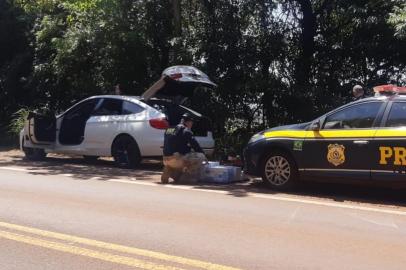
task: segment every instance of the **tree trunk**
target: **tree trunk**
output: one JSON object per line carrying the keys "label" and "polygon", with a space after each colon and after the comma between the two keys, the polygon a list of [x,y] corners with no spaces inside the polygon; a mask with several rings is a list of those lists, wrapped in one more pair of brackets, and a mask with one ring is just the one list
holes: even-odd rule
{"label": "tree trunk", "polygon": [[182,33],[181,16],[181,0],[172,0],[173,12],[173,18],[174,32],[174,36],[176,37],[180,37]]}
{"label": "tree trunk", "polygon": [[315,40],[317,26],[316,15],[313,9],[312,4],[310,0],[296,0],[300,6],[301,11],[303,16],[300,22],[301,28],[300,44],[301,54],[296,63],[295,80],[296,78],[296,91],[310,91],[310,84],[311,70],[313,59],[313,55],[315,51]]}

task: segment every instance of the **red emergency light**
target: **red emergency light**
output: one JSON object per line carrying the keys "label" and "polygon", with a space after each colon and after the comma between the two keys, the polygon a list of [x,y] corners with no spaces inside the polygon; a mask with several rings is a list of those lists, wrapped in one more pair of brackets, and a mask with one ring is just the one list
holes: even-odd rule
{"label": "red emergency light", "polygon": [[406,87],[400,87],[395,85],[389,84],[387,85],[381,85],[374,87],[373,88],[374,92],[377,93],[388,93],[397,94],[395,93],[402,94],[406,94]]}

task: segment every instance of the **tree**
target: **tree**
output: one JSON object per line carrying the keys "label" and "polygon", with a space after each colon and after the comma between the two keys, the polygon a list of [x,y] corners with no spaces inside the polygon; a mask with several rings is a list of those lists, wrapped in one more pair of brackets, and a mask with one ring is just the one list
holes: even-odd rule
{"label": "tree", "polygon": [[[30,32],[30,21],[21,9],[15,6],[13,1],[0,0],[0,103],[0,119],[10,119],[11,113],[17,111],[19,107],[30,105],[36,95],[31,90],[29,84],[30,75],[32,71],[32,51],[29,45],[31,39]],[[7,121],[0,121],[3,123]]]}
{"label": "tree", "polygon": [[403,4],[403,6],[399,6],[395,8],[393,13],[391,13],[389,20],[389,22],[393,24],[395,26],[396,30],[396,35],[400,37],[405,38],[406,36],[406,4]]}
{"label": "tree", "polygon": [[[212,118],[215,136],[229,138],[230,134],[243,137],[265,127],[310,120],[334,107],[343,104],[351,97],[350,90],[354,84],[362,84],[367,88],[383,83],[403,83],[406,66],[406,39],[402,38],[405,6],[402,0],[361,0],[347,1],[325,0],[243,0],[154,0],[144,1],[122,0],[70,0],[50,1],[2,0],[1,19],[8,28],[0,28],[5,50],[0,52],[1,65],[0,88],[7,89],[0,94],[7,103],[3,108],[3,119],[22,106],[45,101],[47,106],[60,110],[89,95],[110,93],[118,82],[125,94],[139,95],[161,75],[162,70],[171,65],[184,64],[198,66],[219,84],[215,91],[198,90],[188,105]],[[16,46],[5,43],[6,39],[15,39]],[[18,97],[25,90],[25,102]]]}

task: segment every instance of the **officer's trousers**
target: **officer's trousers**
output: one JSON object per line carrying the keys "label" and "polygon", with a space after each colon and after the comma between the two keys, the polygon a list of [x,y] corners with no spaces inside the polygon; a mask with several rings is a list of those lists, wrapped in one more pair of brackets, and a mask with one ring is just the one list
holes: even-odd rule
{"label": "officer's trousers", "polygon": [[171,156],[164,156],[163,158],[164,170],[161,179],[161,183],[168,183],[171,177],[175,182],[186,183],[195,183],[199,180],[201,173],[203,163],[206,159],[205,155],[201,153],[190,153],[183,155],[176,153]]}

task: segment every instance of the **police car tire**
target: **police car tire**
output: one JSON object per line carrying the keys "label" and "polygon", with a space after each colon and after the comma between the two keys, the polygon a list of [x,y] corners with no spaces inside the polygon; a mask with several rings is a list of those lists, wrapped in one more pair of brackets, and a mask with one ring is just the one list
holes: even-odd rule
{"label": "police car tire", "polygon": [[127,135],[121,135],[115,139],[112,145],[112,155],[115,162],[118,167],[122,168],[133,169],[138,167],[141,161],[141,157],[140,153],[139,148],[136,142],[131,136]]}
{"label": "police car tire", "polygon": [[[287,190],[292,189],[295,185],[297,181],[298,177],[298,172],[296,164],[291,155],[285,152],[281,151],[273,151],[266,156],[263,160],[262,167],[262,178],[264,183],[271,188],[277,190]],[[282,161],[282,166],[274,168],[271,166]],[[289,172],[288,177],[286,177],[288,170]],[[274,171],[273,177],[271,171]],[[281,172],[285,172],[284,174]]]}

